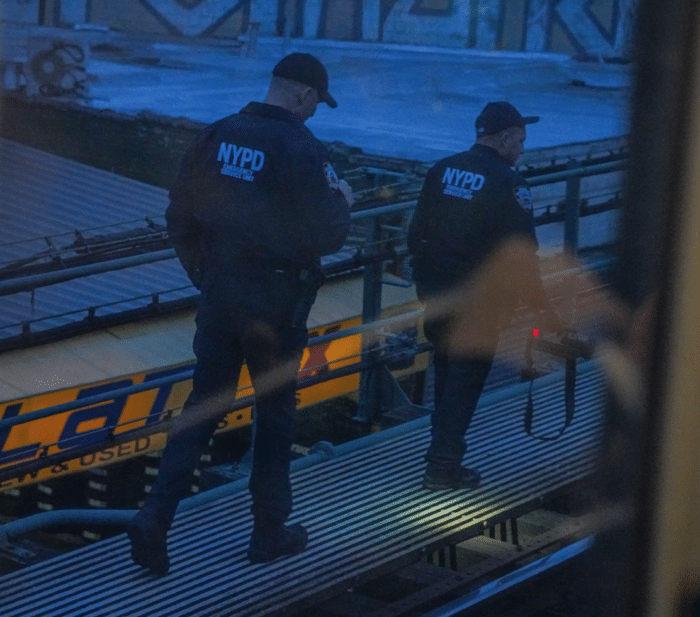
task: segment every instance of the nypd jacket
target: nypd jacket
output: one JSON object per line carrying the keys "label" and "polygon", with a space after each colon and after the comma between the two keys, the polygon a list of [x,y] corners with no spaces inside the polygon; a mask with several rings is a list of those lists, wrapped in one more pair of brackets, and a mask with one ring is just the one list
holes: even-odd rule
{"label": "nypd jacket", "polygon": [[196,285],[201,278],[201,272],[229,273],[247,260],[259,264],[269,263],[272,268],[318,269],[321,256],[340,250],[348,231],[350,218],[348,205],[338,188],[338,179],[329,161],[326,149],[296,115],[282,108],[262,103],[250,103],[238,113],[222,119],[205,128],[185,155],[170,196],[166,217],[169,236],[186,271]]}
{"label": "nypd jacket", "polygon": [[476,143],[470,150],[445,158],[432,167],[426,177],[409,230],[408,245],[413,257],[414,276],[420,296],[427,296],[437,294],[465,280],[505,238],[513,234],[522,234],[536,242],[530,192],[527,182],[502,159],[495,149]]}

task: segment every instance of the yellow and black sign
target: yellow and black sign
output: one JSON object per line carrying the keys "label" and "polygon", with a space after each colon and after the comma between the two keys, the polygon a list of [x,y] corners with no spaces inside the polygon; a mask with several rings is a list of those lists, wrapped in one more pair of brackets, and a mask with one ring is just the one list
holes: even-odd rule
{"label": "yellow and black sign", "polygon": [[[114,435],[155,424],[166,414],[178,415],[191,389],[191,379],[186,379],[172,384],[38,419],[0,430],[0,468],[6,468],[16,464],[79,447],[84,448],[104,442],[111,429]],[[79,387],[49,392],[23,399],[0,403],[0,418],[7,419],[42,409],[171,376],[189,373],[195,364],[187,363]],[[38,470],[0,483],[0,491],[54,477],[116,462],[164,448],[166,440],[166,433],[155,433],[147,436]],[[304,349],[299,377],[318,374],[360,361],[361,335],[356,334]],[[359,374],[354,374],[305,388],[297,393],[297,403],[300,408],[356,391],[359,386]],[[251,407],[229,413],[220,423],[218,431],[230,430],[251,423]],[[310,331],[311,338],[360,325],[360,317]],[[237,398],[253,394],[249,373],[244,365],[239,381]]]}

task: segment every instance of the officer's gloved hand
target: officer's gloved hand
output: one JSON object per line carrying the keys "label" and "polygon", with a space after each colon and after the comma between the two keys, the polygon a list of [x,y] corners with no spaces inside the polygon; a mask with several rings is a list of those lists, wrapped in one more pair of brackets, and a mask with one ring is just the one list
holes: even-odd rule
{"label": "officer's gloved hand", "polygon": [[338,187],[340,191],[345,199],[347,203],[350,209],[354,204],[354,200],[353,191],[350,185],[344,180],[340,178]]}

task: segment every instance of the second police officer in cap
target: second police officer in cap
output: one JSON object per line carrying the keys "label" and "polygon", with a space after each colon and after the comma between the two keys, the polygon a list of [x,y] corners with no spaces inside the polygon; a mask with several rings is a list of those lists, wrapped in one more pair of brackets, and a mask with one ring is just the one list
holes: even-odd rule
{"label": "second police officer in cap", "polygon": [[201,290],[194,342],[196,360],[192,391],[169,438],[162,457],[157,481],[128,529],[133,561],[157,574],[166,574],[170,566],[166,538],[180,500],[188,493],[192,474],[220,419],[231,407],[243,362],[247,364],[256,398],[252,472],[249,484],[252,497],[253,530],[247,555],[252,562],[266,562],[304,550],[308,534],[301,524],[285,525],[293,507],[289,472],[293,434],[297,371],[308,338],[306,320],[322,278],[319,257],[340,250],[348,231],[353,197],[349,185],[335,175],[325,147],[304,125],[322,101],[334,109],[338,105],[328,91],[328,74],[322,63],[310,54],[292,53],[275,65],[265,101],[249,103],[245,108],[206,127],[183,158],[166,213],[168,232],[178,257],[193,283]]}
{"label": "second police officer in cap", "polygon": [[[523,299],[532,310],[542,314],[546,326],[557,328],[560,321],[552,309],[542,287],[536,253],[538,246],[535,234],[530,190],[526,182],[512,167],[523,152],[527,125],[538,121],[539,117],[524,117],[508,102],[501,101],[487,104],[476,120],[476,143],[468,150],[443,159],[433,166],[427,174],[409,231],[408,243],[413,259],[414,277],[419,297],[425,305],[424,333],[434,347],[435,405],[431,420],[431,440],[427,453],[423,486],[429,490],[475,488],[480,482],[479,471],[461,465],[467,448],[465,436],[492,365],[498,336],[496,328],[479,350],[453,344],[453,337],[459,306],[445,308],[444,297],[454,290],[470,284],[490,256],[507,241],[514,238],[524,240],[529,248],[519,266],[520,288],[528,290]],[[508,307],[484,307],[480,314],[501,312],[500,323],[506,323],[510,318]]]}

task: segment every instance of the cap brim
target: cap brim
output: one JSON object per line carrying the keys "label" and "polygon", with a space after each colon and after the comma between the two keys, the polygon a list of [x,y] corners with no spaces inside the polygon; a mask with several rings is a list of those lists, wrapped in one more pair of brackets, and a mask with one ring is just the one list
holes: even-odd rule
{"label": "cap brim", "polygon": [[320,98],[321,102],[325,102],[326,104],[332,108],[336,108],[337,107],[337,103],[333,97],[327,92],[324,92],[320,93]]}
{"label": "cap brim", "polygon": [[541,117],[537,116],[531,116],[527,117],[523,117],[522,121],[524,126],[525,125],[535,123],[539,121]]}

